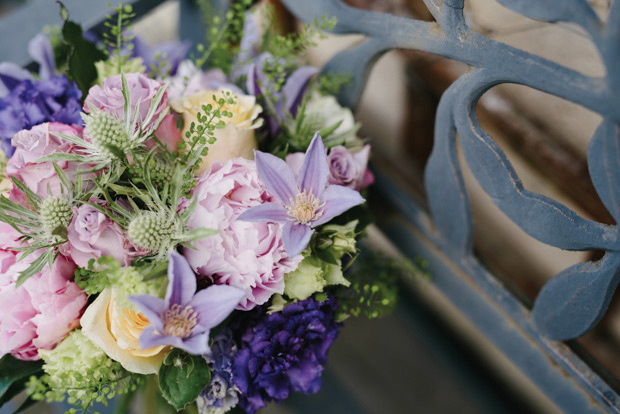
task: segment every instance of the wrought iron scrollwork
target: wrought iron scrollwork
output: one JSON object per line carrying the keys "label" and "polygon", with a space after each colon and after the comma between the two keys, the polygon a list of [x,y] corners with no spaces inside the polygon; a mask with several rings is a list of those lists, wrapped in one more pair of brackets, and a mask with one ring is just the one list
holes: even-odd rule
{"label": "wrought iron scrollwork", "polygon": [[354,48],[338,53],[323,70],[352,72],[354,83],[340,93],[340,102],[354,109],[374,62],[385,52],[392,49],[412,49],[425,51],[463,62],[472,67],[442,95],[436,118],[434,147],[424,174],[431,217],[442,238],[448,241],[452,256],[464,258],[472,256],[472,221],[470,207],[457,154],[457,133],[467,163],[477,181],[501,211],[528,234],[544,243],[568,250],[602,250],[606,253],[600,261],[573,265],[547,282],[537,297],[532,316],[540,331],[554,339],[571,339],[582,335],[594,327],[602,317],[620,280],[620,239],[617,225],[608,225],[585,219],[564,205],[548,197],[526,190],[504,152],[482,128],[476,117],[475,106],[482,95],[494,86],[506,83],[521,84],[573,102],[600,114],[604,118],[590,143],[588,153],[589,172],[600,198],[618,224],[620,217],[620,17],[620,0],[611,3],[606,23],[602,22],[586,0],[498,0],[502,5],[528,17],[551,22],[564,21],[580,25],[596,46],[606,69],[606,75],[601,78],[588,76],[543,58],[493,40],[474,31],[467,25],[463,13],[464,0],[424,0],[436,22],[427,22],[352,8],[339,0],[282,0],[300,20],[310,21],[325,14],[338,18],[334,33],[361,33],[367,38]]}

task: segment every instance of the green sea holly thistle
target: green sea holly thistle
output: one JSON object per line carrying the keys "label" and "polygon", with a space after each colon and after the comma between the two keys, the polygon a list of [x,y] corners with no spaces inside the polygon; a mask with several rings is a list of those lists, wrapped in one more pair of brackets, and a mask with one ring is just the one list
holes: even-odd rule
{"label": "green sea holly thistle", "polygon": [[30,277],[40,272],[46,264],[51,265],[59,253],[58,248],[67,241],[67,229],[73,217],[73,207],[89,199],[91,192],[83,190],[83,180],[79,171],[75,180],[75,185],[71,183],[63,170],[58,165],[53,164],[54,169],[60,181],[60,194],[51,194],[49,188],[47,196],[43,197],[34,192],[20,180],[14,176],[10,176],[16,188],[23,193],[30,208],[14,202],[4,195],[0,196],[0,221],[6,222],[22,235],[21,240],[23,246],[12,249],[22,252],[18,260],[22,260],[31,254],[40,250],[44,251],[20,275],[17,281],[18,286]]}
{"label": "green sea holly thistle", "polygon": [[[52,133],[56,136],[72,143],[80,148],[79,153],[53,153],[40,158],[37,162],[54,161],[74,161],[92,165],[91,171],[98,171],[108,167],[113,168],[118,165],[129,166],[128,156],[138,155],[145,152],[144,143],[151,138],[168,112],[167,106],[164,110],[166,84],[159,87],[146,112],[141,111],[143,100],[139,97],[132,102],[131,93],[126,74],[120,73],[120,88],[123,100],[122,111],[109,108],[103,109],[96,106],[89,100],[90,94],[85,103],[88,109],[87,114],[82,114],[85,124],[84,134],[88,139],[60,133]],[[110,90],[114,90],[113,85],[104,85],[107,89],[99,93],[103,94]],[[106,82],[114,82],[115,78],[108,78]],[[132,76],[144,76],[137,74],[128,74]]]}

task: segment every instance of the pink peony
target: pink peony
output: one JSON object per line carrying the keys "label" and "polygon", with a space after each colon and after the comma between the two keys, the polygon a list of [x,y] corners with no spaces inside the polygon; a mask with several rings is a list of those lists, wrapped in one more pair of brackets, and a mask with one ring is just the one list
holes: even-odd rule
{"label": "pink peony", "polygon": [[134,254],[120,226],[108,218],[97,209],[89,205],[82,205],[78,207],[73,207],[73,217],[68,229],[68,243],[62,246],[64,254],[70,257],[78,266],[86,268],[90,259],[97,259],[103,256],[110,256],[120,261],[123,266],[129,266]]}
{"label": "pink peony", "polygon": [[[121,74],[105,79],[101,86],[95,85],[90,88],[88,95],[85,100],[84,110],[87,113],[91,112],[88,103],[114,116],[120,120],[124,120],[124,100],[122,92],[122,83]],[[163,84],[140,73],[129,73],[125,75],[130,94],[131,108],[131,115],[135,113],[138,100],[141,100],[138,109],[139,114],[137,119],[140,124],[146,117],[152,101],[155,97]],[[151,120],[151,125],[156,122],[162,112],[168,109],[166,94],[164,96],[156,110]]]}
{"label": "pink peony", "polygon": [[[17,253],[19,252],[11,249],[22,245],[18,240],[22,235],[8,224],[0,221],[0,275],[7,273],[10,267],[16,263],[17,259]],[[0,276],[0,290],[4,284],[10,283],[10,281]]]}
{"label": "pink peony", "polygon": [[[14,176],[24,182],[26,186],[40,196],[45,197],[50,193],[57,196],[61,194],[61,182],[56,173],[51,162],[36,162],[40,157],[54,153],[75,153],[75,148],[73,144],[55,136],[51,133],[56,132],[80,137],[81,128],[58,123],[45,123],[33,127],[31,130],[22,130],[13,137],[12,143],[16,148],[14,155],[9,159],[6,169],[7,175]],[[58,161],[56,163],[65,173],[70,181],[75,182],[79,166],[77,162]],[[13,188],[10,193],[10,199],[25,205],[25,196],[20,190]]]}
{"label": "pink peony", "polygon": [[38,349],[51,349],[57,344],[72,330],[79,325],[79,317],[87,301],[87,296],[72,280],[76,265],[62,255],[55,260],[51,270],[47,265],[41,272],[31,277],[20,287],[16,289],[15,282],[20,273],[36,258],[36,253],[9,267],[0,277],[0,356],[10,353],[17,358],[25,360],[39,360]]}
{"label": "pink peony", "polygon": [[194,270],[214,283],[230,285],[245,290],[246,295],[236,309],[249,310],[268,301],[274,293],[284,293],[284,274],[295,270],[302,258],[301,254],[293,258],[288,258],[282,243],[280,225],[273,223],[255,223],[235,220],[242,213],[251,207],[273,200],[272,196],[266,191],[258,175],[254,161],[239,158],[235,158],[223,164],[216,162],[204,173],[198,177],[198,183],[193,192],[193,197],[197,198],[197,204],[188,221],[188,228],[206,227],[219,230],[218,234],[193,243],[197,250],[185,248],[183,253]]}

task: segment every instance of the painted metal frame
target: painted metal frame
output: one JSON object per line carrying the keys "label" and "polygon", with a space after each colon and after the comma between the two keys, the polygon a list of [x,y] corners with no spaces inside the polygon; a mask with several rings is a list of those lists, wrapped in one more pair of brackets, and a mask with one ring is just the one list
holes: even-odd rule
{"label": "painted metal frame", "polygon": [[[487,38],[468,27],[463,14],[464,0],[424,0],[436,21],[432,23],[357,9],[336,0],[283,0],[291,12],[302,21],[310,22],[326,14],[339,19],[333,33],[361,33],[367,39],[351,49],[343,51],[329,61],[323,70],[351,72],[354,80],[351,87],[343,89],[339,97],[341,103],[352,108],[356,106],[372,66],[381,55],[390,49],[412,49],[426,51],[466,63],[471,67],[442,96],[437,112],[434,147],[425,171],[425,185],[428,198],[428,210],[420,206],[390,179],[379,171],[376,189],[400,215],[379,217],[379,224],[405,254],[413,258],[421,255],[430,261],[433,281],[458,308],[565,412],[620,412],[620,402],[615,391],[559,340],[577,338],[592,329],[601,319],[620,280],[620,240],[617,227],[585,219],[555,200],[526,190],[503,151],[478,123],[474,107],[480,97],[493,86],[504,83],[525,85],[576,103],[602,115],[603,120],[591,141],[588,152],[589,173],[601,200],[617,222],[620,217],[620,106],[616,104],[620,88],[620,0],[612,2],[606,24],[602,22],[585,0],[564,0],[560,3],[537,0],[499,0],[504,6],[529,17],[552,22],[565,21],[579,25],[596,45],[607,71],[604,78],[590,77],[540,57]],[[531,311],[518,300],[475,259],[472,246],[473,228],[470,206],[457,153],[457,138],[463,150],[466,162],[480,185],[502,212],[528,234],[544,243],[568,250],[602,250],[606,254],[598,262],[572,265],[548,281],[539,294]]]}

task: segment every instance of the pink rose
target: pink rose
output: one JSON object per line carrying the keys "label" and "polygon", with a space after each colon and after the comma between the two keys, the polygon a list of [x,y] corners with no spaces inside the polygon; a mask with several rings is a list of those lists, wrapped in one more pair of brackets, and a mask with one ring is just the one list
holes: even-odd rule
{"label": "pink rose", "polygon": [[274,293],[284,293],[284,274],[295,270],[302,258],[301,254],[293,258],[288,257],[283,246],[280,225],[273,223],[258,223],[235,220],[239,215],[250,207],[272,200],[272,196],[267,192],[258,176],[254,161],[239,158],[235,158],[223,164],[216,162],[204,173],[198,177],[198,183],[191,196],[197,198],[197,205],[188,220],[188,228],[206,227],[219,230],[218,234],[193,243],[196,250],[185,248],[183,253],[194,270],[214,283],[231,285],[246,291],[246,296],[236,309],[247,310],[267,302]]}
{"label": "pink rose", "polygon": [[87,301],[87,296],[72,280],[76,265],[60,254],[51,269],[47,266],[39,273],[31,277],[18,288],[15,287],[15,282],[20,273],[37,257],[34,253],[25,259],[14,264],[0,276],[0,307],[0,356],[10,353],[17,358],[25,360],[39,360],[38,349],[51,349],[57,344],[72,330],[79,325],[79,317]]}
{"label": "pink rose", "polygon": [[78,266],[86,268],[90,259],[97,259],[103,256],[110,256],[120,261],[124,267],[130,265],[131,260],[134,255],[129,248],[129,244],[120,226],[108,218],[97,209],[89,205],[82,205],[78,207],[73,207],[73,218],[67,230],[68,244],[62,245],[63,253],[70,257]]}
{"label": "pink rose", "polygon": [[[61,194],[61,182],[56,173],[51,162],[36,162],[40,157],[54,153],[74,153],[76,149],[73,144],[51,134],[56,132],[74,136],[80,136],[81,128],[58,123],[45,123],[33,127],[31,130],[23,130],[17,133],[12,139],[12,143],[16,148],[14,155],[9,159],[6,170],[7,175],[14,176],[24,182],[26,186],[40,196],[45,197],[50,193],[57,196]],[[58,161],[56,163],[65,173],[70,181],[76,181],[79,164],[75,162]],[[25,205],[25,196],[18,188],[13,188],[10,192],[10,199]],[[82,176],[83,180],[87,176]]]}
{"label": "pink rose", "polygon": [[[85,100],[84,110],[87,113],[91,112],[88,103],[110,114],[122,121],[124,120],[124,100],[122,92],[122,83],[121,74],[105,79],[101,86],[95,85],[90,88],[88,95]],[[139,114],[137,120],[140,124],[146,117],[152,101],[155,97],[163,84],[140,73],[129,73],[125,75],[130,94],[131,110],[132,116],[137,109]],[[165,93],[163,97],[156,109],[149,126],[156,122],[162,111],[167,110],[167,98]],[[136,108],[139,99],[140,101],[139,107]]]}

